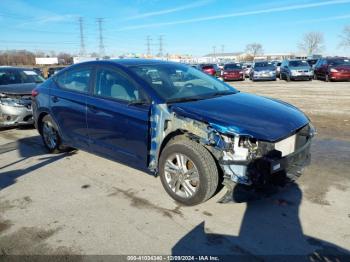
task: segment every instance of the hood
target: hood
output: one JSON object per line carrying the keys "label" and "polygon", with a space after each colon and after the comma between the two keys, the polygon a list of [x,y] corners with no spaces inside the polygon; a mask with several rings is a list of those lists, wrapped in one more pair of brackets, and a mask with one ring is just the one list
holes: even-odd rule
{"label": "hood", "polygon": [[290,69],[293,70],[311,70],[311,67],[307,66],[298,66],[292,67],[291,65]]}
{"label": "hood", "polygon": [[39,84],[36,83],[25,83],[21,84],[17,84],[5,85],[0,85],[0,93],[11,95],[30,95],[32,90]]}
{"label": "hood", "polygon": [[238,93],[232,95],[222,96],[210,99],[172,104],[169,109],[180,115],[200,121],[208,123],[214,128],[223,133],[236,133],[242,135],[247,135],[260,140],[274,142],[286,137],[309,122],[308,118],[299,110],[295,107],[284,102],[271,99],[250,94],[242,93]]}
{"label": "hood", "polygon": [[339,65],[337,66],[330,66],[330,68],[333,68],[340,71],[350,71],[350,65]]}

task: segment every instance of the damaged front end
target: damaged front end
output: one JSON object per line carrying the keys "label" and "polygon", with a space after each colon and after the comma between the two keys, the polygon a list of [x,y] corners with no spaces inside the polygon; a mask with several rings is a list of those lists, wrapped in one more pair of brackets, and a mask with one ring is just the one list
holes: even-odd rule
{"label": "damaged front end", "polygon": [[258,140],[250,135],[241,131],[238,127],[225,127],[217,124],[195,119],[171,109],[167,104],[153,104],[151,110],[151,143],[149,165],[149,169],[156,173],[158,172],[158,159],[167,137],[172,134],[178,132],[199,143],[208,149],[215,158],[224,175],[223,183],[227,189],[227,193],[221,202],[225,202],[232,198],[232,191],[235,183],[253,186],[263,185],[276,175],[281,174],[289,180],[294,180],[301,175],[303,169],[310,161],[310,146],[312,138],[315,134],[315,130],[310,122],[296,130],[293,130],[283,138],[273,142],[269,141]]}
{"label": "damaged front end", "polygon": [[33,124],[33,117],[31,103],[31,95],[26,95],[10,94],[0,93],[0,127],[6,127],[11,126],[22,125]]}

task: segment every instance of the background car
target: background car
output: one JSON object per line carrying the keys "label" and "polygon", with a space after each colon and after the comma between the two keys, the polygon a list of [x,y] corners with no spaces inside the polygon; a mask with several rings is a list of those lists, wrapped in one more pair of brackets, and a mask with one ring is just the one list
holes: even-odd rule
{"label": "background car", "polygon": [[243,65],[244,73],[244,74],[247,79],[250,75],[250,73],[252,66],[252,64],[250,63],[246,63]]}
{"label": "background car", "polygon": [[48,78],[52,77],[54,75],[61,70],[65,68],[66,67],[51,67],[53,68],[49,68],[48,71]]}
{"label": "background car", "polygon": [[282,63],[283,62],[276,62],[275,67],[276,65],[276,76],[279,77],[280,75],[280,67]]}
{"label": "background car", "polygon": [[32,91],[38,84],[43,82],[45,80],[32,69],[28,68],[4,67],[0,67],[0,127],[5,127],[12,126],[33,124],[32,110],[31,105],[31,95]]}
{"label": "background car", "polygon": [[224,81],[227,80],[245,80],[245,77],[244,72],[242,66],[242,64],[238,63],[231,63],[229,64],[225,64],[223,68],[222,73],[221,75]]}
{"label": "background car", "polygon": [[209,75],[216,77],[220,77],[221,74],[221,70],[216,66],[218,65],[212,64],[199,64],[198,67],[198,69]]}
{"label": "background car", "polygon": [[328,58],[323,58],[319,59],[315,66],[314,71],[314,79],[322,79],[328,82],[329,81],[349,81],[350,79],[350,59],[348,58],[332,57]]}
{"label": "background car", "polygon": [[305,60],[307,61],[310,66],[310,67],[314,68],[315,64],[317,63],[318,59],[309,59]]}
{"label": "background car", "polygon": [[260,62],[255,62],[252,67],[252,69],[250,73],[250,80],[254,81],[259,80],[270,80],[275,81],[276,79],[276,68],[272,62],[264,61],[258,61]]}
{"label": "background car", "polygon": [[288,81],[293,80],[312,80],[313,76],[313,71],[311,67],[307,61],[305,60],[284,60],[281,65],[280,68],[280,79]]}

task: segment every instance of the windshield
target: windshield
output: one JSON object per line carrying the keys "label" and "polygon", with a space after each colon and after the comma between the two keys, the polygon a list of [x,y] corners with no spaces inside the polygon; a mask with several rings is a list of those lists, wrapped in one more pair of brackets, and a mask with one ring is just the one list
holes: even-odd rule
{"label": "windshield", "polygon": [[7,68],[1,69],[0,67],[0,85],[23,84],[21,83],[40,83],[44,82],[44,79],[35,72],[34,70],[30,69],[23,69]]}
{"label": "windshield", "polygon": [[308,64],[311,66],[315,65],[316,64],[318,60],[316,59],[309,59],[311,60],[307,60]]}
{"label": "windshield", "polygon": [[338,59],[334,60],[331,60],[329,64],[331,65],[329,66],[339,66],[346,65],[350,65],[350,60],[348,59]]}
{"label": "windshield", "polygon": [[256,64],[255,62],[254,68],[260,67],[273,68],[274,66],[275,65],[271,62],[257,62]]}
{"label": "windshield", "polygon": [[228,64],[224,66],[225,71],[226,70],[241,69],[242,69],[242,68],[241,64]]}
{"label": "windshield", "polygon": [[297,60],[293,61],[290,61],[289,64],[290,67],[300,67],[305,66],[309,67],[309,65],[307,61],[301,60]]}
{"label": "windshield", "polygon": [[157,94],[167,102],[177,102],[195,100],[204,99],[220,95],[233,94],[238,92],[234,88],[217,79],[203,73],[202,72],[191,67],[179,64],[158,64],[154,65],[144,65],[130,66],[129,68],[143,79],[148,82],[153,89],[157,92]]}

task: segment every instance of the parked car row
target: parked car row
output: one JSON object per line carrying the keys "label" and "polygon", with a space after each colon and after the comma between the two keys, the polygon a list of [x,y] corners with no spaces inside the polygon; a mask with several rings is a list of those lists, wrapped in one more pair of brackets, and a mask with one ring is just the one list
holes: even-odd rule
{"label": "parked car row", "polygon": [[282,61],[257,61],[253,63],[230,63],[224,64],[221,69],[215,64],[204,64],[194,65],[192,66],[214,77],[221,77],[224,81],[239,80],[244,80],[247,76],[251,81],[266,80],[274,81],[278,78],[288,81],[295,80],[306,80],[310,81],[313,79],[318,79],[328,81],[350,81],[350,61],[348,58],[338,57],[326,57],[328,58],[312,59],[290,59]]}

